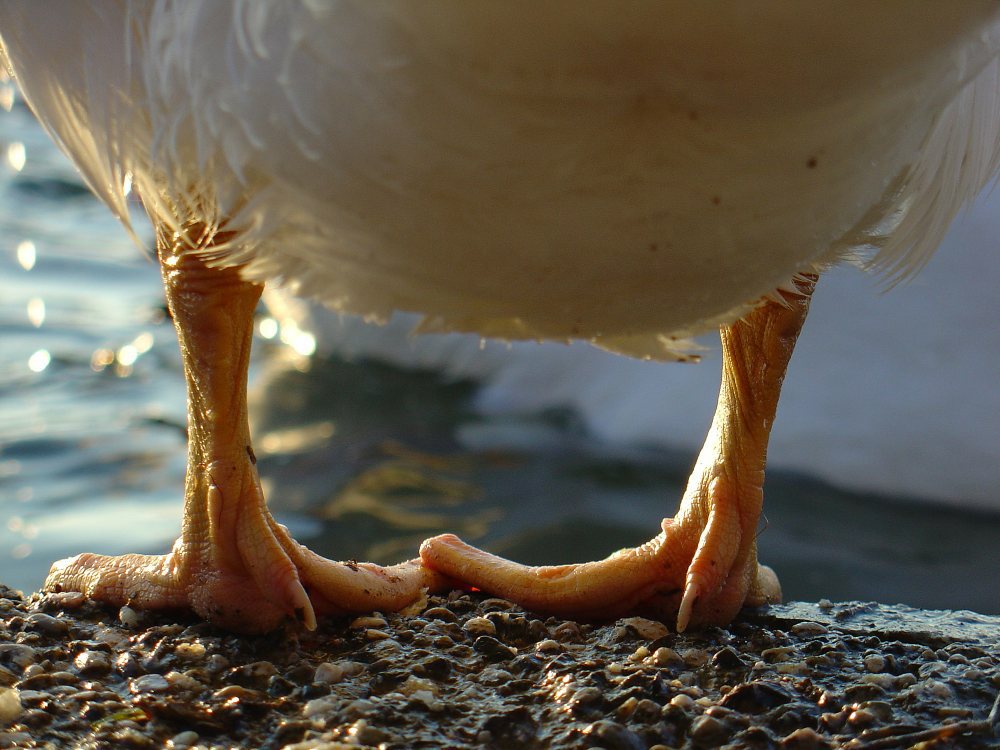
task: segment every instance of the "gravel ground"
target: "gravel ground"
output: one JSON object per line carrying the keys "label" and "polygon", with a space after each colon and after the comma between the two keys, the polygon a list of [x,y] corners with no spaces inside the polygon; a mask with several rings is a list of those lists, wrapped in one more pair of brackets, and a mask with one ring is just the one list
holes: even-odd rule
{"label": "gravel ground", "polygon": [[790,748],[1000,748],[1000,718],[994,701],[1000,688],[1000,619],[963,612],[932,612],[873,604],[792,604],[745,612],[732,626],[676,636],[658,622],[635,617],[599,625],[535,617],[506,601],[461,593],[431,598],[419,614],[370,616],[324,623],[312,634],[291,626],[264,638],[235,637],[189,619],[104,609],[74,594],[24,596],[0,585],[0,748],[256,748],[280,750],[330,750],[368,746],[390,748],[612,748]]}

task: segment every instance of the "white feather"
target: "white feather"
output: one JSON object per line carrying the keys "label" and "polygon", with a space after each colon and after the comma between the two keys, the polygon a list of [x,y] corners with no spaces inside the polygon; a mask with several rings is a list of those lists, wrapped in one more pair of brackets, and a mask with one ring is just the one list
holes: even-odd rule
{"label": "white feather", "polygon": [[997,170],[1000,122],[997,116],[1000,7],[991,0],[942,3],[770,0],[720,3],[588,0],[428,2],[264,0],[158,0],[154,3],[8,0],[0,8],[0,38],[25,97],[98,194],[127,222],[122,185],[128,173],[156,223],[172,231],[195,222],[206,228],[196,241],[221,264],[245,264],[248,277],[279,282],[339,309],[382,319],[399,309],[422,313],[424,330],[464,330],[510,338],[581,339],[636,356],[671,356],[684,339],[742,314],[801,272],[879,247],[871,263],[898,279],[922,265],[956,212]]}

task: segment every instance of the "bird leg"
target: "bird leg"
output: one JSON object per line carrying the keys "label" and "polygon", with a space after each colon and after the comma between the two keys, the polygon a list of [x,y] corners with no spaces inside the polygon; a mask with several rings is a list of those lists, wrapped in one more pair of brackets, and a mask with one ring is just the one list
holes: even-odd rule
{"label": "bird leg", "polygon": [[781,300],[769,300],[740,320],[721,329],[723,365],[719,401],[709,434],[691,475],[676,516],[663,520],[661,533],[641,547],[617,551],[604,560],[570,565],[534,567],[519,565],[467,545],[451,534],[427,540],[420,550],[424,564],[478,589],[513,600],[527,608],[566,617],[604,620],[628,614],[645,614],[662,619],[676,619],[678,632],[693,624],[727,624],[743,605],[780,600],[780,587],[773,571],[757,563],[756,536],[761,507],[767,444],[786,368],[805,317],[816,280],[815,275],[803,275],[796,280],[796,291],[779,292]]}
{"label": "bird leg", "polygon": [[285,616],[294,616],[315,629],[317,613],[326,614],[400,609],[420,598],[427,587],[439,586],[445,581],[415,560],[386,568],[366,563],[335,563],[319,556],[298,543],[271,517],[263,498],[250,439],[246,395],[254,311],[263,287],[242,279],[238,268],[211,268],[191,246],[197,227],[185,234],[159,235],[157,243],[168,305],[177,329],[188,393],[188,457],[182,531],[170,553],[161,556],[129,555],[114,557],[86,554],[55,563],[44,585],[47,590],[73,590],[115,605],[129,604],[143,608],[189,608],[219,626],[235,631],[260,633],[273,629]]}

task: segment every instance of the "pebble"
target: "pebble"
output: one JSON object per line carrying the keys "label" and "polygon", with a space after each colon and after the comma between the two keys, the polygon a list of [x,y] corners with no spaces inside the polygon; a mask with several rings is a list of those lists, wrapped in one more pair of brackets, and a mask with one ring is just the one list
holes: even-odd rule
{"label": "pebble", "polygon": [[632,628],[640,638],[651,641],[661,638],[669,634],[670,630],[663,623],[645,618],[641,617],[630,617],[618,621],[618,625]]}
{"label": "pebble", "polygon": [[823,738],[813,729],[809,727],[804,727],[795,730],[782,739],[781,746],[786,750],[819,750],[830,747],[829,743]]}
{"label": "pebble", "polygon": [[674,649],[661,646],[654,651],[651,657],[652,663],[659,667],[678,666],[684,664],[684,660]]}
{"label": "pebble", "polygon": [[179,644],[175,647],[174,652],[178,659],[188,662],[196,662],[204,659],[206,652],[205,646],[200,643],[194,642],[189,643],[183,643]]}
{"label": "pebble", "polygon": [[14,721],[22,713],[22,707],[20,694],[18,690],[13,688],[0,688],[0,727],[6,726]]}
{"label": "pebble", "polygon": [[0,643],[0,664],[8,664],[16,667],[23,671],[29,666],[34,664],[36,660],[36,654],[35,649],[30,646],[22,644],[6,643]]}
{"label": "pebble", "polygon": [[337,683],[341,681],[346,677],[360,673],[365,668],[361,664],[351,661],[342,661],[337,663],[325,662],[322,663],[316,668],[313,680],[318,683]]}
{"label": "pebble", "polygon": [[645,750],[646,745],[635,732],[616,722],[608,720],[599,720],[584,728],[583,733],[602,747],[612,750]]}
{"label": "pebble", "polygon": [[167,741],[167,748],[170,750],[185,750],[198,742],[199,736],[197,732],[191,730],[187,730],[175,735]]}
{"label": "pebble", "polygon": [[112,663],[110,655],[99,651],[83,651],[74,658],[74,664],[81,674],[85,676],[92,677],[104,675],[110,671],[112,667]]}
{"label": "pebble", "polygon": [[821,623],[808,621],[804,621],[792,625],[791,632],[799,636],[812,636],[821,635],[829,633],[829,629]]}
{"label": "pebble", "polygon": [[29,629],[51,636],[61,636],[67,633],[69,629],[69,623],[65,620],[56,618],[50,615],[40,612],[36,612],[29,615],[26,619],[26,624]]}
{"label": "pebble", "polygon": [[136,610],[126,605],[119,610],[119,620],[124,627],[129,628],[134,628],[138,627],[141,621],[141,616]]}
{"label": "pebble", "polygon": [[886,666],[886,661],[885,657],[879,654],[875,654],[864,657],[863,663],[866,670],[871,673],[879,673],[884,671]]}
{"label": "pebble", "polygon": [[485,635],[494,636],[497,632],[495,624],[491,620],[484,617],[473,617],[466,621],[462,627],[464,631],[472,635]]}
{"label": "pebble", "polygon": [[730,732],[725,723],[718,719],[707,715],[703,715],[696,718],[692,723],[690,729],[691,738],[695,743],[704,747],[714,747],[722,744],[730,737]]}
{"label": "pebble", "polygon": [[684,710],[689,711],[695,706],[695,700],[690,696],[681,692],[670,699],[670,704]]}
{"label": "pebble", "polygon": [[134,694],[164,692],[170,689],[170,685],[164,676],[156,674],[150,674],[131,679],[129,685],[129,690]]}
{"label": "pebble", "polygon": [[361,616],[354,619],[349,626],[352,629],[358,629],[362,630],[382,628],[387,625],[386,619],[379,615],[371,615],[369,616]]}
{"label": "pebble", "polygon": [[440,620],[447,623],[455,623],[458,619],[454,612],[447,608],[443,607],[434,607],[424,611],[422,614],[425,619]]}

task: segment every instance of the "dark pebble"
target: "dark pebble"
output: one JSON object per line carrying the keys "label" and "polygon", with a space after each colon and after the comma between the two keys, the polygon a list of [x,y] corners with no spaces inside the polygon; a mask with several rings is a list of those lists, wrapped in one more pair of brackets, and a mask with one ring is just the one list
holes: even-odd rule
{"label": "dark pebble", "polygon": [[526,746],[531,747],[535,745],[538,732],[538,725],[528,709],[524,707],[519,707],[503,714],[486,719],[480,727],[490,735],[489,746],[501,750],[523,750]]}
{"label": "dark pebble", "polygon": [[611,750],[646,750],[646,745],[637,734],[619,723],[608,720],[600,720],[591,724],[582,731],[587,738],[599,747],[607,748]]}
{"label": "dark pebble", "polygon": [[733,648],[727,646],[714,654],[710,662],[711,667],[717,671],[728,672],[738,671],[743,672],[748,671],[749,667]]}
{"label": "dark pebble", "polygon": [[501,661],[509,659],[515,656],[515,651],[498,640],[490,636],[480,636],[473,642],[473,648],[477,651],[493,661]]}
{"label": "dark pebble", "polygon": [[786,690],[772,683],[759,681],[737,685],[723,697],[720,703],[724,707],[745,713],[760,714],[789,702],[794,699]]}

